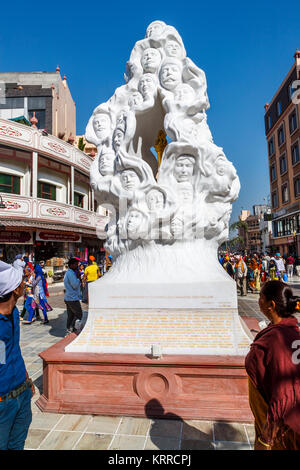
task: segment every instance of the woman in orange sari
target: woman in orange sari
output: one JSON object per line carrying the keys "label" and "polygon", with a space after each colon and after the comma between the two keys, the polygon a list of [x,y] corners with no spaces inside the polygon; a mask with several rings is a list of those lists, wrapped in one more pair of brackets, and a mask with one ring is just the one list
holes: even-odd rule
{"label": "woman in orange sari", "polygon": [[299,298],[294,296],[289,286],[281,281],[267,281],[262,288],[260,295],[259,304],[261,312],[270,320],[270,324],[264,329],[258,333],[245,360],[245,365],[249,378],[249,403],[255,419],[255,450],[300,450],[300,332],[297,319],[293,315],[297,309]]}

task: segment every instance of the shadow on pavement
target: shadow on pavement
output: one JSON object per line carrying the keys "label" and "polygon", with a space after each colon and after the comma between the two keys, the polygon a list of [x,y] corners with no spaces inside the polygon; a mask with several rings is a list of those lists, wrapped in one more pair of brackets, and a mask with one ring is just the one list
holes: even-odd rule
{"label": "shadow on pavement", "polygon": [[[198,429],[197,428],[186,423],[180,416],[173,413],[165,413],[162,404],[156,399],[151,399],[145,406],[145,410],[146,416],[152,420],[151,428],[149,434],[152,442],[159,450],[171,450],[172,446],[171,441],[175,441],[176,437],[172,429],[172,423],[164,423],[164,420],[171,420],[175,421],[173,427],[178,426],[178,422],[182,424],[181,437],[181,450],[191,450],[195,449],[204,450],[214,450],[215,448],[213,442],[213,433],[212,428],[207,433]],[[218,440],[222,440],[226,436],[230,436],[231,440],[236,441],[240,441],[240,436],[237,430],[228,423],[215,423],[215,433],[217,430],[218,436]],[[170,440],[168,444],[166,438]],[[174,451],[176,448],[174,445]]]}

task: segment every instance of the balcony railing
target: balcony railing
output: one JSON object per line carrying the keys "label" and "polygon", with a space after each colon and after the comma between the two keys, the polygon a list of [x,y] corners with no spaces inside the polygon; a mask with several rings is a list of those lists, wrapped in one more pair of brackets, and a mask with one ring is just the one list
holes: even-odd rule
{"label": "balcony railing", "polygon": [[28,219],[40,222],[45,222],[54,224],[58,223],[63,224],[69,224],[84,228],[96,229],[97,231],[104,232],[104,228],[108,221],[108,217],[103,215],[74,206],[54,201],[39,198],[35,198],[16,195],[12,195],[5,193],[0,193],[4,204],[6,208],[0,208],[0,219]]}
{"label": "balcony railing", "polygon": [[93,160],[90,156],[81,151],[76,147],[52,135],[45,136],[38,129],[4,119],[0,119],[0,143],[12,146],[15,145],[20,148],[36,152],[40,154],[50,156],[67,164],[77,167],[85,173],[89,174],[90,167]]}

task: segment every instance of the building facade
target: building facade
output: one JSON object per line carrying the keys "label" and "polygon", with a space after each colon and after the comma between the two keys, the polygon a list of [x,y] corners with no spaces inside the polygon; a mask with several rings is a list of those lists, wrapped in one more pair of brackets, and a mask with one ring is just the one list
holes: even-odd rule
{"label": "building facade", "polygon": [[300,137],[299,119],[300,115],[300,90],[298,91],[300,84],[300,51],[297,50],[294,56],[295,61],[270,103],[265,105],[265,131],[267,140],[272,218],[272,238],[271,243],[273,252],[279,252],[283,255],[288,254],[299,255],[300,251]]}
{"label": "building facade", "polygon": [[0,203],[0,259],[11,263],[17,253],[28,254],[32,259],[43,260],[54,267],[63,263],[71,254],[85,260],[92,253],[98,256],[102,248],[105,237],[105,227],[108,221],[107,211],[98,206],[89,183],[89,174],[92,157],[80,151],[74,146],[51,135],[46,135],[38,129],[0,118]]}
{"label": "building facade", "polygon": [[59,67],[58,66],[56,72],[52,73],[42,72],[18,73],[0,73],[0,118],[5,119],[14,119],[23,116],[29,121],[35,116],[38,121],[36,126],[40,129],[45,129],[48,133],[68,141],[70,134],[74,139],[76,135],[76,107],[68,86],[66,76],[61,78]]}

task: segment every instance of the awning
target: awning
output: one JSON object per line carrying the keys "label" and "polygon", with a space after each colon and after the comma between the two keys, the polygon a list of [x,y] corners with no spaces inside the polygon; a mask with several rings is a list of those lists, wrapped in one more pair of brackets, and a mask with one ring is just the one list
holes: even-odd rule
{"label": "awning", "polygon": [[38,222],[23,220],[16,220],[0,219],[0,231],[2,226],[13,228],[13,227],[20,228],[26,228],[30,230],[37,229],[44,229],[49,230],[73,232],[91,236],[96,238],[96,229],[90,229],[78,227],[63,225]]}

